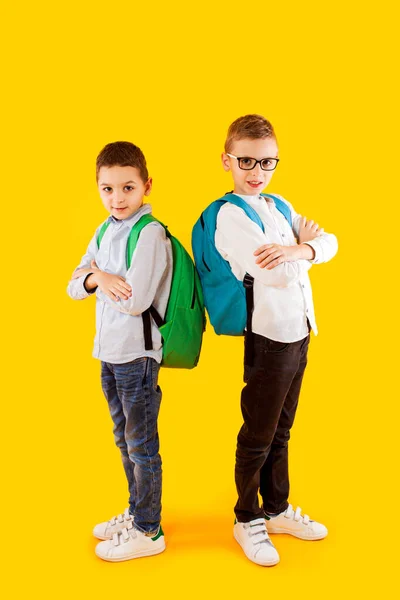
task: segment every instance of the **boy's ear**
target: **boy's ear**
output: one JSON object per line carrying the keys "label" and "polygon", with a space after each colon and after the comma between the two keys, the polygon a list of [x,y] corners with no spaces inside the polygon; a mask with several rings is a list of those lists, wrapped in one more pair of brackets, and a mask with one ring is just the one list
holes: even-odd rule
{"label": "boy's ear", "polygon": [[225,171],[230,171],[230,167],[229,158],[225,153],[222,153],[221,156],[222,165]]}
{"label": "boy's ear", "polygon": [[145,191],[144,193],[147,197],[150,193],[152,188],[152,179],[150,176],[145,185]]}

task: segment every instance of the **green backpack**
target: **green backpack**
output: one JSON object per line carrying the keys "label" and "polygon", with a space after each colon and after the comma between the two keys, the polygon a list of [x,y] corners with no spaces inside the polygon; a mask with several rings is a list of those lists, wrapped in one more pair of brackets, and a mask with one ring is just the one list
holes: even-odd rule
{"label": "green backpack", "polygon": [[[193,262],[189,254],[178,240],[170,234],[167,227],[150,214],[146,214],[133,226],[127,244],[126,262],[128,270],[142,229],[151,222],[159,222],[164,228],[167,236],[171,242],[173,257],[173,271],[170,294],[164,321],[153,306],[148,309],[142,314],[145,343],[145,350],[153,350],[151,335],[151,318],[153,318],[161,333],[163,340],[163,350],[162,367],[193,369],[198,364],[206,321],[202,290],[199,278]],[[107,221],[101,228],[97,240],[98,248],[109,224]]]}

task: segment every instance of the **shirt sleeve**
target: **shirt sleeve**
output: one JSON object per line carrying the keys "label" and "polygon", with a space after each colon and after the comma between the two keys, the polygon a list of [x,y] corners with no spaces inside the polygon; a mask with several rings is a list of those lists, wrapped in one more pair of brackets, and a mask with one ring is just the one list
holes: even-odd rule
{"label": "shirt sleeve", "polygon": [[[84,284],[88,276],[87,274],[75,279],[71,279],[67,287],[67,292],[70,297],[75,300],[82,300],[92,295],[95,291],[95,289],[89,292],[86,289]],[[91,240],[88,247],[79,264],[74,271],[81,268],[91,268],[91,261],[96,259],[97,249],[98,251],[97,241],[98,229]]]}
{"label": "shirt sleeve", "polygon": [[[313,264],[328,262],[330,260],[335,256],[338,250],[338,243],[336,235],[324,232],[322,235],[315,239],[304,243],[312,247],[315,252],[315,257],[309,261]],[[292,224],[293,232],[298,240],[299,235],[299,228],[302,216],[296,212],[291,204],[281,196],[277,196],[289,206],[292,218]]]}
{"label": "shirt sleeve", "polygon": [[142,314],[145,310],[149,308],[153,302],[159,286],[165,274],[168,267],[168,246],[170,242],[166,235],[164,228],[159,223],[151,223],[144,227],[140,234],[136,248],[133,254],[131,265],[126,274],[125,279],[132,289],[132,296],[126,300],[115,301],[105,294],[98,287],[96,293],[97,297],[112,306],[117,311],[134,316]]}
{"label": "shirt sleeve", "polygon": [[270,270],[258,266],[254,253],[260,246],[271,243],[258,225],[249,218],[241,208],[231,204],[225,204],[218,213],[217,222],[217,231],[221,233],[225,241],[224,247],[220,249],[226,256],[228,261],[232,259],[246,272],[250,274],[256,280],[267,286],[280,287],[288,287],[295,284],[307,272],[311,265],[309,261],[301,260],[283,263]]}

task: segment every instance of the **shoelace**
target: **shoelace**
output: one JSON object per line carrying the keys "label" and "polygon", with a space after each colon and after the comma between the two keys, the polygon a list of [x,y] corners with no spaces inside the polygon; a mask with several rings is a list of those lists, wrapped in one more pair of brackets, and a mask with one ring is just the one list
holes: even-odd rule
{"label": "shoelace", "polygon": [[266,527],[265,521],[262,517],[254,520],[247,524],[245,524],[245,528],[250,530],[248,532],[249,537],[253,538],[252,541],[253,545],[261,544],[266,543],[273,545],[269,537]]}
{"label": "shoelace", "polygon": [[137,536],[136,532],[132,525],[129,528],[131,530],[129,534],[128,530],[129,529],[125,527],[123,528],[119,531],[113,534],[112,540],[114,546],[118,546],[124,543],[126,543],[132,538],[136,538]]}
{"label": "shoelace", "polygon": [[111,526],[114,526],[118,523],[123,523],[124,521],[128,521],[128,522],[132,521],[132,516],[129,512],[129,508],[126,508],[124,512],[118,515],[111,518],[109,522]]}
{"label": "shoelace", "polygon": [[301,515],[301,508],[297,507],[295,512],[291,504],[290,503],[284,514],[285,518],[292,519],[297,522],[303,521],[304,525],[308,525],[311,521],[309,516],[307,514],[303,515]]}

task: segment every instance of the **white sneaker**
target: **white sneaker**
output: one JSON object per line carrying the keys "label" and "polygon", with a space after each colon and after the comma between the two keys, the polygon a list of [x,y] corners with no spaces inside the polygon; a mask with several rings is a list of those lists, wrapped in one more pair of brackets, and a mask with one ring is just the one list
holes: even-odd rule
{"label": "white sneaker", "polygon": [[112,538],[113,534],[118,532],[123,528],[131,529],[133,525],[133,516],[129,512],[128,508],[123,511],[125,512],[111,518],[110,520],[96,525],[93,530],[93,535],[97,538],[101,540],[107,540]]}
{"label": "white sneaker", "polygon": [[159,532],[155,536],[150,537],[132,527],[130,530],[124,527],[121,531],[114,533],[112,539],[98,543],[95,550],[97,556],[106,561],[115,562],[119,562],[146,556],[158,554],[165,550],[165,543],[163,531],[160,526]]}
{"label": "white sneaker", "polygon": [[278,563],[280,559],[278,553],[268,535],[264,518],[258,518],[247,523],[235,522],[234,529],[234,536],[236,540],[242,548],[247,558],[258,565],[267,566],[272,566]]}
{"label": "white sneaker", "polygon": [[298,507],[295,512],[290,504],[285,511],[273,517],[271,517],[265,513],[266,523],[266,527],[269,533],[284,533],[289,534],[304,540],[319,540],[325,538],[329,532],[324,525],[310,519],[308,515],[301,515],[301,508]]}

